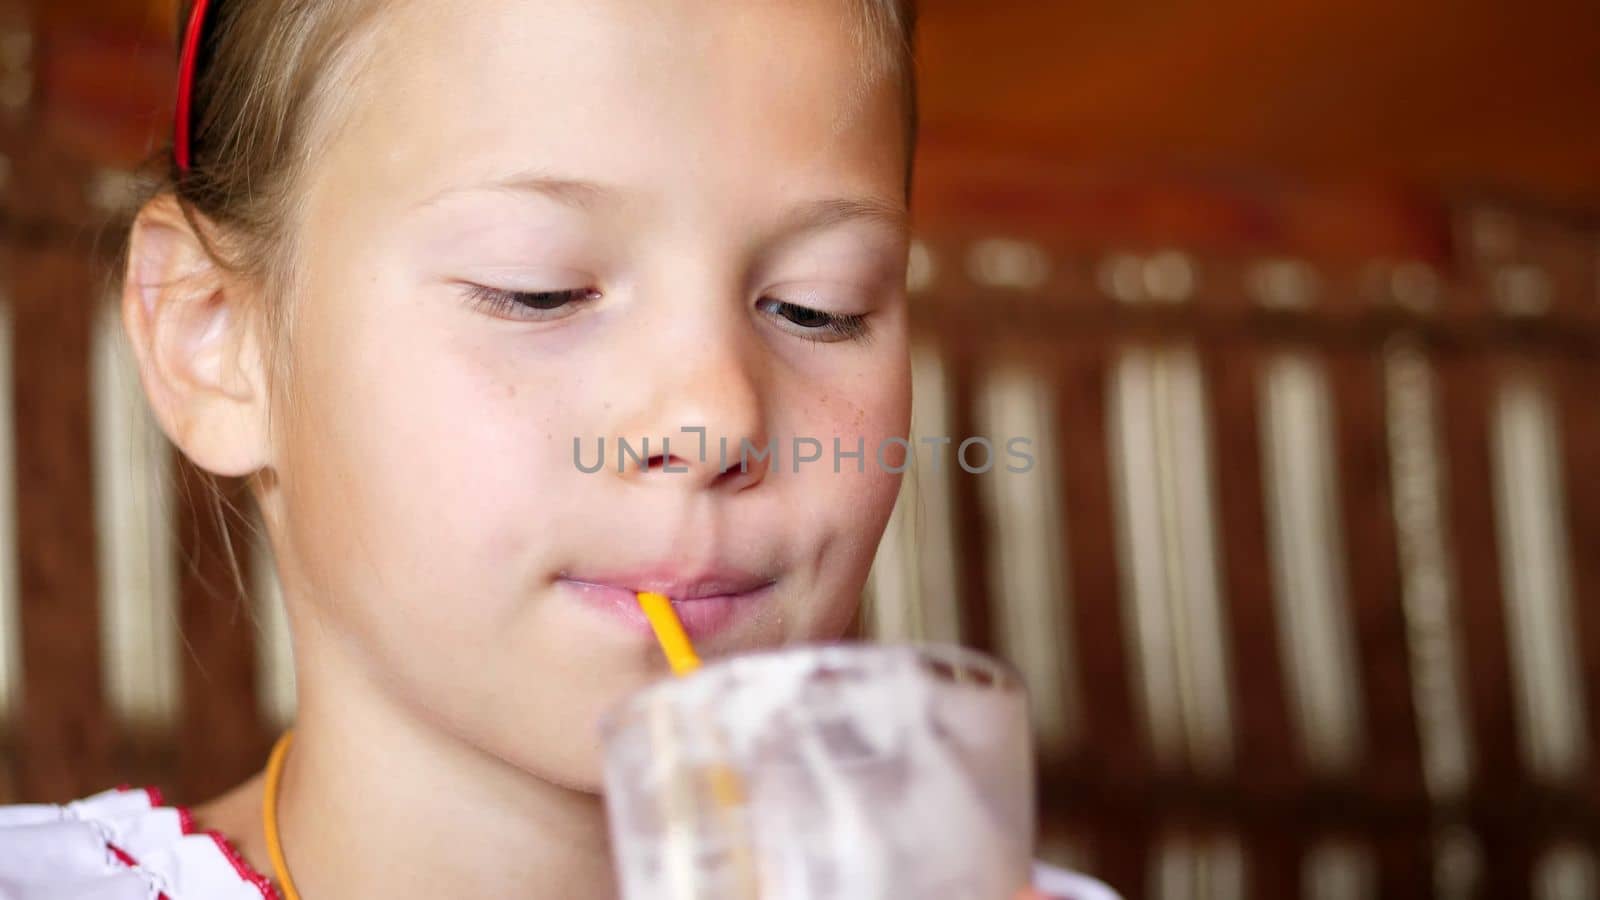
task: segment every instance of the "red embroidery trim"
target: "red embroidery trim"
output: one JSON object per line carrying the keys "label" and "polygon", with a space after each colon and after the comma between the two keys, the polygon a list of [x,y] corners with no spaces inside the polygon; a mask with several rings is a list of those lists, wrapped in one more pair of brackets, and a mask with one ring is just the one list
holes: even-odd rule
{"label": "red embroidery trim", "polygon": [[[137,860],[117,845],[108,843],[108,848],[115,858],[122,864],[132,869],[138,869],[139,867]],[[170,900],[169,896],[163,892],[159,892],[157,896],[156,900]]]}
{"label": "red embroidery trim", "polygon": [[233,866],[237,874],[246,882],[257,888],[264,900],[282,900],[276,888],[269,879],[254,869],[242,856],[225,836],[219,832],[213,830],[204,833],[213,839],[219,849]]}
{"label": "red embroidery trim", "polygon": [[176,808],[182,833],[187,836],[198,833],[191,812],[187,807],[181,806]]}
{"label": "red embroidery trim", "polygon": [[196,63],[200,48],[209,0],[195,0],[186,29],[181,53],[174,124],[174,151],[176,164],[180,171],[188,172],[191,162],[190,142],[191,136],[192,102]]}
{"label": "red embroidery trim", "polygon": [[132,856],[115,844],[108,844],[109,850],[118,861],[129,868],[135,868],[139,865]]}
{"label": "red embroidery trim", "polygon": [[[225,835],[216,830],[200,831],[195,824],[191,811],[185,806],[171,807],[176,812],[183,836],[202,835],[210,838],[241,879],[257,889],[265,900],[281,900],[281,896],[270,879],[253,868],[238,851]],[[165,807],[164,796],[158,787],[151,786],[142,789],[149,799],[152,809]],[[138,867],[137,861],[119,847],[107,844],[112,852],[120,862],[130,867]],[[130,785],[121,785],[117,790],[126,791],[135,790]],[[164,894],[157,900],[169,900]]]}

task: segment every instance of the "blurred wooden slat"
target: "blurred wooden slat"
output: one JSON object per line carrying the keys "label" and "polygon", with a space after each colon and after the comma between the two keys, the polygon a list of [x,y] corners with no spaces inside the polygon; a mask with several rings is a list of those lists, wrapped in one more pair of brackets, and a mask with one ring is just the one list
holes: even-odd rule
{"label": "blurred wooden slat", "polygon": [[1223,543],[1223,580],[1229,603],[1231,637],[1234,642],[1239,696],[1237,707],[1239,777],[1265,791],[1293,789],[1304,781],[1304,764],[1295,745],[1270,568],[1263,563],[1267,558],[1267,526],[1258,405],[1261,351],[1230,351],[1214,348],[1206,350],[1206,368],[1213,387],[1218,421],[1226,424],[1216,429],[1217,457],[1227,463],[1218,467],[1218,497]]}
{"label": "blurred wooden slat", "polygon": [[1512,672],[1519,747],[1526,772],[1542,786],[1575,784],[1590,764],[1583,686],[1579,672],[1565,514],[1560,426],[1544,366],[1530,359],[1508,359],[1500,370],[1488,401],[1491,406],[1491,456],[1494,466],[1493,492]]}
{"label": "blurred wooden slat", "polygon": [[1588,900],[1600,894],[1600,876],[1593,847],[1571,839],[1557,840],[1544,849],[1534,868],[1534,896],[1540,900],[1566,900],[1570,898]]}
{"label": "blurred wooden slat", "polygon": [[1234,835],[1209,828],[1175,828],[1167,832],[1156,845],[1147,878],[1152,895],[1159,897],[1202,897],[1208,900],[1243,900],[1246,879],[1245,860]]}
{"label": "blurred wooden slat", "polygon": [[[1377,352],[1335,354],[1328,358],[1328,379],[1333,389],[1340,495],[1348,560],[1349,595],[1355,627],[1362,704],[1368,717],[1366,755],[1359,780],[1363,791],[1398,802],[1423,805],[1425,794],[1411,686],[1389,481],[1381,360]],[[1432,868],[1424,851],[1428,836],[1390,833],[1377,845],[1380,885],[1386,897],[1430,897]]]}
{"label": "blurred wooden slat", "polygon": [[94,458],[94,495],[101,653],[106,701],[118,725],[117,763],[120,780],[140,784],[168,783],[173,765],[171,738],[178,716],[181,637],[177,613],[175,504],[172,497],[174,452],[152,417],[121,322],[119,303],[108,296],[89,301],[93,311],[91,424]]}
{"label": "blurred wooden slat", "polygon": [[1214,420],[1194,341],[1150,344],[1130,343],[1117,351],[1110,376],[1109,408],[1115,519],[1119,540],[1116,564],[1122,574],[1124,609],[1132,627],[1125,638],[1132,646],[1144,729],[1159,771],[1172,775],[1187,771],[1202,778],[1224,775],[1233,765],[1231,642],[1224,628],[1216,532]]}
{"label": "blurred wooden slat", "polygon": [[[1051,463],[1060,450],[1054,380],[1043,360],[1010,353],[1003,346],[994,348],[977,384],[976,432],[952,437],[958,466],[991,467],[977,477],[985,504],[985,554],[993,558],[996,580],[991,587],[996,640],[1004,656],[1022,672],[1028,686],[1039,753],[1056,756],[1084,743],[1082,720],[1083,687],[1077,664],[1078,642],[1070,625],[1072,607],[1083,601],[1067,589],[1072,562],[1066,542],[1057,467]],[[1027,438],[1033,464],[1021,473],[1010,470],[1023,464],[1009,453],[1012,439]],[[989,450],[966,441],[980,438],[988,442]],[[963,445],[972,452],[963,457]]]}
{"label": "blurred wooden slat", "polygon": [[1072,657],[1082,688],[1082,725],[1086,740],[1073,750],[1069,765],[1098,787],[1094,796],[1079,792],[1046,774],[1043,781],[1046,823],[1079,834],[1094,872],[1118,886],[1128,900],[1143,898],[1151,828],[1148,805],[1124,791],[1144,782],[1151,770],[1150,748],[1137,714],[1133,664],[1128,652],[1119,577],[1113,562],[1118,551],[1112,512],[1106,407],[1110,348],[1102,342],[1073,340],[1064,335],[1051,354],[1054,361],[1043,369],[1053,373],[1057,399],[1058,445],[1040,458],[1059,466],[1067,558],[1085,561],[1083,565],[1068,567],[1070,627],[1076,641]]}
{"label": "blurred wooden slat", "polygon": [[[1594,388],[1595,362],[1568,358],[1551,367],[1557,393],[1563,437],[1565,484],[1568,496],[1566,507],[1573,581],[1573,593],[1584,685],[1588,685],[1589,744],[1592,750],[1600,749],[1600,481],[1594,477],[1594,468],[1600,460],[1600,397]],[[1600,765],[1591,764],[1589,781],[1592,791],[1600,792]],[[1600,296],[1591,299],[1600,308]]]}
{"label": "blurred wooden slat", "polygon": [[[997,648],[997,631],[989,589],[994,577],[989,569],[995,562],[982,552],[969,554],[966,562],[960,569],[961,632],[968,645],[993,653]],[[951,407],[950,422],[953,434],[968,435],[977,433],[975,403],[977,378],[983,364],[980,347],[946,332],[947,373]],[[970,477],[956,477],[952,486],[952,513],[956,518],[956,545],[971,548],[983,547],[982,520],[982,501],[976,481]]]}
{"label": "blurred wooden slat", "polygon": [[1261,435],[1270,553],[1285,668],[1295,712],[1294,719],[1307,769],[1319,778],[1347,778],[1359,770],[1369,739],[1355,648],[1346,541],[1342,527],[1337,429],[1325,359],[1298,347],[1285,347],[1264,354],[1259,370]]}
{"label": "blurred wooden slat", "polygon": [[[15,716],[20,706],[22,656],[17,578],[17,523],[15,513],[15,477],[2,477],[0,481],[0,797],[8,796],[10,753],[4,746],[16,729]],[[14,345],[13,312],[4,284],[0,282],[0,472],[15,473],[15,426],[12,354]]]}
{"label": "blurred wooden slat", "polygon": [[1071,627],[1078,641],[1076,655],[1083,692],[1083,728],[1088,739],[1077,753],[1084,769],[1114,783],[1131,779],[1148,770],[1151,757],[1136,711],[1132,661],[1127,651],[1120,580],[1113,562],[1118,551],[1113,517],[1106,406],[1109,348],[1081,341],[1064,340],[1057,350],[1056,377],[1060,443],[1052,457],[1060,468],[1068,558],[1084,562],[1069,569],[1070,592],[1076,600],[1071,609]]}
{"label": "blurred wooden slat", "polygon": [[1304,858],[1302,874],[1303,886],[1299,894],[1309,900],[1363,900],[1370,897],[1382,897],[1387,899],[1390,895],[1380,892],[1374,848],[1368,836],[1336,833],[1319,834],[1309,847]]}
{"label": "blurred wooden slat", "polygon": [[[1525,772],[1517,749],[1508,651],[1491,486],[1493,477],[1489,449],[1490,432],[1488,399],[1492,389],[1490,360],[1473,355],[1442,353],[1437,357],[1440,407],[1447,458],[1445,462],[1461,605],[1472,737],[1480,771],[1495,779],[1487,789],[1502,791],[1522,781]],[[1531,872],[1531,837],[1517,813],[1486,803],[1475,810],[1472,824],[1483,842],[1488,860],[1485,888],[1489,897],[1515,899],[1529,896]]]}
{"label": "blurred wooden slat", "polygon": [[[1228,609],[1238,695],[1235,709],[1238,779],[1257,795],[1297,796],[1305,790],[1304,764],[1295,745],[1270,571],[1267,560],[1267,529],[1258,405],[1261,349],[1229,350],[1210,346],[1203,352],[1219,425],[1215,433],[1218,460],[1218,511],[1222,535],[1222,578]],[[1271,823],[1252,823],[1241,833],[1248,860],[1248,883],[1251,897],[1294,897],[1300,895],[1306,839],[1300,829],[1287,829]]]}
{"label": "blurred wooden slat", "polygon": [[[1475,755],[1467,723],[1465,673],[1462,657],[1459,599],[1454,581],[1452,531],[1450,527],[1434,367],[1413,339],[1396,335],[1382,348],[1390,482],[1410,658],[1411,683],[1424,780],[1435,802],[1454,803],[1471,787]],[[1453,837],[1451,846],[1465,846]]]}

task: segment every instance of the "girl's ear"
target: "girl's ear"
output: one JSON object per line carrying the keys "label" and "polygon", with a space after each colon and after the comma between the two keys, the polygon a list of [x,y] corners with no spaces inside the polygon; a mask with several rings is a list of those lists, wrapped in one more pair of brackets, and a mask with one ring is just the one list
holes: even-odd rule
{"label": "girl's ear", "polygon": [[198,466],[220,476],[247,476],[269,465],[267,376],[255,285],[217,265],[174,197],[166,193],[144,206],[133,224],[121,299],[122,318],[138,363],[141,380],[157,420],[170,439]]}

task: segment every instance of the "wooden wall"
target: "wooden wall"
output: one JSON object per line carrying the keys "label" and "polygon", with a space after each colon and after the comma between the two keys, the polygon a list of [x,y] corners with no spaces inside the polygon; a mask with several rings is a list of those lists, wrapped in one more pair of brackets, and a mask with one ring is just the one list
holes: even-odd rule
{"label": "wooden wall", "polygon": [[[927,1],[923,67],[926,135],[916,194],[922,240],[914,269],[920,428],[962,434],[1027,427],[1047,436],[1043,481],[918,477],[874,576],[868,619],[885,636],[959,639],[1015,659],[1039,697],[1045,850],[1142,897],[1596,897],[1596,751],[1600,749],[1600,490],[1587,471],[1600,452],[1595,360],[1600,347],[1600,181],[1600,36],[1582,4],[1337,3],[1173,5]],[[234,585],[202,485],[150,437],[106,344],[101,307],[133,168],[158,146],[170,87],[169,4],[152,0],[5,0],[0,3],[0,276],[6,309],[0,450],[14,476],[0,494],[0,593],[9,703],[0,715],[0,800],[69,798],[120,780],[164,782],[179,800],[199,799],[254,771],[285,715],[282,653],[258,554],[241,544],[250,598]]]}
{"label": "wooden wall", "polygon": [[[1010,657],[1030,680],[1038,707],[1047,850],[1108,878],[1130,897],[1593,897],[1597,883],[1596,653],[1600,490],[1589,475],[1600,435],[1600,406],[1593,397],[1600,346],[1600,233],[1469,203],[1431,208],[1440,235],[1415,247],[1455,246],[1450,256],[1378,256],[1346,264],[1281,254],[1200,252],[1177,246],[1083,252],[1079,245],[978,233],[928,240],[917,304],[923,433],[1046,435],[1046,475],[920,475],[901,502],[925,513],[896,520],[873,581],[881,634],[966,642]],[[948,532],[926,520],[948,508]],[[1033,478],[1026,488],[1004,488],[1004,478]]]}

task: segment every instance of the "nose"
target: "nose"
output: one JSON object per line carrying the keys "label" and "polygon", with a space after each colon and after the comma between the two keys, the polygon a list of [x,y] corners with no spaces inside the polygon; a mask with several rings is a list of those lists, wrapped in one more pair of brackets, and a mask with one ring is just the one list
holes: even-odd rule
{"label": "nose", "polygon": [[717,328],[695,338],[679,332],[670,340],[663,334],[656,349],[641,355],[639,377],[631,382],[616,433],[616,453],[608,466],[616,476],[638,484],[691,486],[733,492],[751,487],[763,481],[776,458],[776,449],[770,446],[763,386],[765,364],[757,341],[748,340],[734,328]]}

